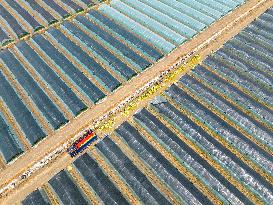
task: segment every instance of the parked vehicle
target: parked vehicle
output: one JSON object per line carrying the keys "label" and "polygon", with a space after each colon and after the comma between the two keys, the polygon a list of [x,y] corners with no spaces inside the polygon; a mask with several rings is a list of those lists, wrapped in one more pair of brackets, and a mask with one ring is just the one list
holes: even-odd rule
{"label": "parked vehicle", "polygon": [[67,150],[71,157],[75,157],[76,155],[84,150],[96,140],[97,140],[97,136],[94,131],[90,130],[88,130],[88,131],[71,145]]}

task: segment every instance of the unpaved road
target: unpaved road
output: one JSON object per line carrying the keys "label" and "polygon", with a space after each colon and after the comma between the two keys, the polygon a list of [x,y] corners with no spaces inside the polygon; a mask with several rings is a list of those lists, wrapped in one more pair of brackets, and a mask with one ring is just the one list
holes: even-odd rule
{"label": "unpaved road", "polygon": [[[266,0],[262,1],[252,0],[248,0],[247,3],[235,10],[231,13],[214,24],[194,38],[181,46],[147,70],[139,75],[110,95],[100,103],[89,109],[56,132],[53,136],[49,136],[35,147],[28,151],[16,161],[5,169],[1,171],[0,176],[1,188],[6,184],[19,175],[35,162],[39,161],[44,156],[67,141],[77,133],[84,128],[91,125],[93,121],[101,116],[116,106],[127,97],[133,94],[138,89],[156,77],[162,72],[175,63],[183,56],[195,49],[201,56],[203,58],[221,46],[226,41],[236,34],[254,19],[268,8],[273,6],[273,0]],[[38,171],[26,181],[4,196],[0,200],[0,204],[16,204],[32,191],[46,182],[55,174],[64,168],[73,161],[68,154],[64,153],[45,167]],[[139,107],[143,107],[147,104],[149,99],[139,104]],[[116,123],[118,124],[125,120],[124,118],[120,117]]]}

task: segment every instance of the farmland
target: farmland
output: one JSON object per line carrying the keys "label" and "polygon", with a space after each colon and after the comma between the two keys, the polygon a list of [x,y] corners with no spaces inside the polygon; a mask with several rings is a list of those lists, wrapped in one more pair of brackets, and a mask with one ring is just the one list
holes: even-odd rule
{"label": "farmland", "polygon": [[[272,76],[271,36],[272,8],[265,13],[190,72],[182,77],[176,84],[165,86],[153,102],[150,97],[146,99],[147,105],[131,117],[127,113],[122,124],[116,122],[106,138],[101,130],[97,132],[102,136],[100,142],[72,163],[71,158],[52,172],[50,166],[55,166],[56,162],[49,166],[47,179],[39,180],[36,175],[35,180],[40,182],[31,184],[24,182],[22,186],[41,188],[24,201],[35,200],[68,203],[68,198],[61,198],[67,193],[75,203],[103,202],[108,203],[122,201],[127,204],[141,201],[145,203],[158,203],[162,201],[175,204],[195,202],[204,204],[224,202],[233,203],[258,203],[272,200],[271,188],[272,174],[270,157],[272,148],[271,138],[272,134]],[[209,40],[205,33],[212,36],[225,26],[225,17],[232,19],[233,9],[241,11],[256,7],[254,2],[245,3],[237,1],[209,1],[197,0],[192,5],[187,1],[176,1],[172,4],[167,1],[149,1],[143,0],[134,2],[125,1],[113,1],[97,6],[80,3],[70,5],[72,13],[68,15],[53,6],[60,15],[58,23],[30,32],[22,38],[19,33],[25,33],[16,26],[11,29],[19,32],[14,41],[3,45],[0,55],[1,61],[0,120],[5,146],[0,147],[2,157],[1,162],[2,176],[8,176],[3,182],[2,188],[19,173],[7,171],[15,167],[24,170],[23,161],[30,166],[51,150],[70,140],[73,135],[93,123],[94,119],[113,108],[128,96],[168,67],[180,57],[202,44],[198,39]],[[249,21],[270,6],[270,0],[260,4],[255,14],[244,13],[249,16]],[[205,58],[211,50],[217,50],[229,37],[217,43],[215,48],[202,48],[201,57]],[[66,153],[61,153],[61,160],[67,159]],[[47,165],[37,173],[47,172]],[[39,3],[45,10],[51,6]],[[164,167],[162,174],[157,167]],[[22,19],[17,23],[22,27]],[[191,158],[183,158],[183,153]],[[203,175],[199,175],[200,170],[204,170]],[[6,0],[3,7],[8,8]],[[11,13],[15,19],[19,16]],[[238,31],[248,22],[244,22]],[[243,170],[246,176],[237,170]],[[203,136],[198,139],[192,136]],[[5,22],[5,27],[11,24]],[[174,188],[181,187],[180,191]],[[97,183],[97,187],[91,186]]]}

